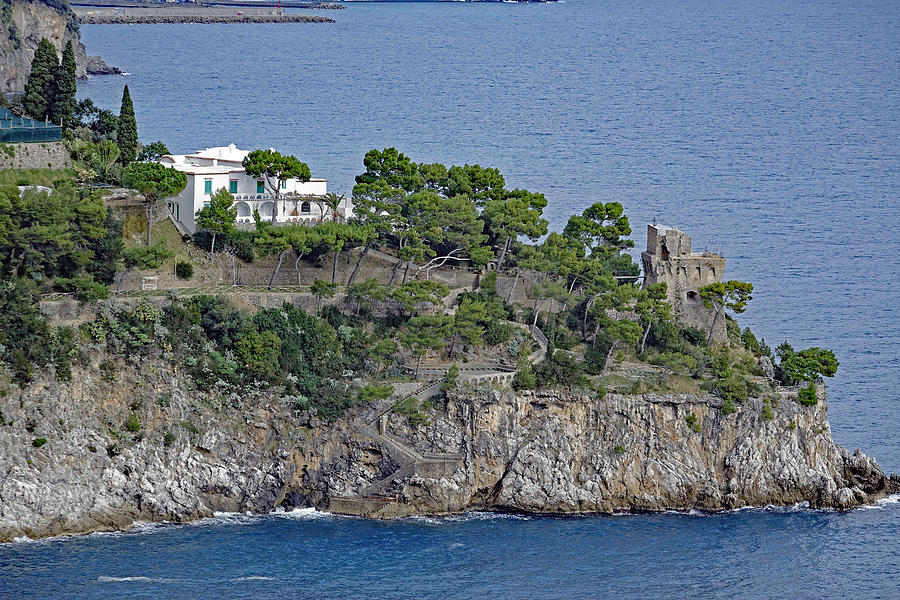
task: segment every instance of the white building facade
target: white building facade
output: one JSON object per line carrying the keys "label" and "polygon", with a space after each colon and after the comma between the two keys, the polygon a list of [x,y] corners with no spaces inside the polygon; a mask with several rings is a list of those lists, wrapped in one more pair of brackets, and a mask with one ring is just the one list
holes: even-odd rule
{"label": "white building facade", "polygon": [[[275,208],[275,196],[263,180],[252,177],[245,172],[242,162],[250,151],[241,150],[232,145],[205,149],[189,155],[167,155],[160,158],[159,163],[186,173],[187,185],[179,195],[169,199],[167,205],[175,220],[182,224],[191,235],[197,231],[195,216],[197,211],[209,204],[211,195],[223,188],[233,194],[238,213],[235,221],[239,224],[254,224],[253,210],[258,210],[262,220],[270,222]],[[287,180],[281,183],[275,224],[303,223],[313,224],[334,218],[331,212],[321,200],[327,194],[327,180],[313,178],[306,182],[295,179]],[[338,217],[344,221],[352,216],[352,204],[349,199],[344,199],[338,209]]]}

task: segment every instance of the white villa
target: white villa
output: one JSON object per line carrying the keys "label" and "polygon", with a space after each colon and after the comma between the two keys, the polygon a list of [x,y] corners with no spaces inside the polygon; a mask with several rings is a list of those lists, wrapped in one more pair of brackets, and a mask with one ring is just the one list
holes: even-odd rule
{"label": "white villa", "polygon": [[[274,197],[263,181],[247,175],[241,163],[250,151],[238,149],[233,143],[228,146],[208,148],[188,155],[167,155],[160,158],[160,164],[185,172],[188,183],[182,192],[167,203],[173,217],[191,233],[196,232],[195,213],[209,203],[211,194],[223,188],[229,191],[234,197],[238,212],[236,222],[249,224],[254,222],[253,213],[257,208],[263,220],[270,221],[273,213]],[[283,181],[281,188],[276,223],[316,223],[323,219],[323,212],[331,213],[327,207],[316,199],[326,195],[328,182],[324,179],[310,179],[307,183],[296,180]],[[346,198],[338,208],[339,217],[346,219],[352,216],[352,203]],[[331,214],[326,214],[325,219],[331,218]]]}

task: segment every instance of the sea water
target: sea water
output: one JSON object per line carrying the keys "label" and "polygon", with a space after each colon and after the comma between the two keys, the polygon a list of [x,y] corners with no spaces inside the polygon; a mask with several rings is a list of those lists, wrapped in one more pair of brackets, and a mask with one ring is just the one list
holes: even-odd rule
{"label": "sea water", "polygon": [[[549,203],[545,213],[555,228],[594,201],[622,201],[635,231],[636,253],[645,245],[645,224],[654,220],[690,232],[696,249],[708,248],[728,257],[726,277],[754,282],[754,301],[740,320],[769,342],[834,348],[842,366],[829,383],[829,414],[835,441],[875,456],[886,471],[900,472],[900,326],[897,307],[900,266],[900,4],[891,0],[779,2],[774,0],[617,2],[570,0],[555,4],[402,3],[348,4],[348,10],[320,12],[337,20],[334,24],[82,26],[86,48],[129,73],[126,77],[95,77],[79,85],[79,93],[116,112],[124,83],[131,89],[142,141],[164,140],[176,153],[233,142],[243,148],[272,147],[298,155],[337,192],[349,193],[366,150],[394,145],[418,162],[477,163],[499,167],[511,185],[545,193]],[[900,504],[887,502],[876,508],[843,513],[790,509],[751,510],[715,515],[645,515],[581,518],[524,518],[483,515],[380,523],[304,512],[264,517],[225,516],[192,526],[145,526],[134,532],[0,546],[0,597],[86,597],[522,597],[900,597]]]}

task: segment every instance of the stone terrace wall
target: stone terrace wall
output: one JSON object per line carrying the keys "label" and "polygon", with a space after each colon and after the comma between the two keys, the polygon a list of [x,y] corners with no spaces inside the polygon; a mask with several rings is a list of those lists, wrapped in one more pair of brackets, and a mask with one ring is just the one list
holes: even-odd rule
{"label": "stone terrace wall", "polygon": [[34,143],[22,143],[0,144],[0,169],[57,169],[70,168],[72,164],[69,154],[62,142],[36,142]]}

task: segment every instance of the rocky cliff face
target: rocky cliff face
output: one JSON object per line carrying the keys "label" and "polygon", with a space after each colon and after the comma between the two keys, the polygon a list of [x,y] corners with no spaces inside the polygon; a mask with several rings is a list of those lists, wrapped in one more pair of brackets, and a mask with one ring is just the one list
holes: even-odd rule
{"label": "rocky cliff face", "polygon": [[451,477],[430,478],[414,477],[396,483],[392,490],[417,511],[441,513],[477,508],[557,513],[677,510],[720,510],[745,506],[784,505],[807,502],[813,507],[848,508],[873,501],[900,487],[900,480],[889,480],[873,460],[858,452],[851,454],[831,439],[824,400],[814,407],[801,406],[790,391],[771,398],[772,418],[763,418],[764,399],[752,399],[739,406],[737,413],[723,415],[717,397],[685,395],[610,395],[601,399],[549,391],[510,393],[491,392],[451,400],[445,417],[437,418],[430,427],[410,430],[393,417],[393,435],[418,449],[463,454],[460,467]]}
{"label": "rocky cliff face", "polygon": [[0,4],[2,17],[0,24],[0,92],[22,91],[27,80],[35,50],[42,38],[46,38],[52,42],[60,54],[68,41],[72,41],[76,58],[76,73],[79,78],[86,77],[87,56],[84,48],[79,39],[77,21],[65,2],[49,2],[38,0],[3,0]]}
{"label": "rocky cliff face", "polygon": [[[851,508],[900,490],[900,480],[886,478],[874,460],[836,446],[830,436],[824,402],[807,409],[783,393],[770,420],[762,418],[762,400],[750,400],[729,416],[722,415],[714,398],[697,396],[611,395],[601,399],[554,392],[474,392],[451,398],[428,426],[410,427],[405,417],[391,416],[380,433],[373,424],[384,407],[362,406],[337,424],[326,425],[263,394],[248,397],[192,391],[174,368],[152,361],[129,365],[99,361],[75,371],[72,382],[59,384],[49,372],[24,389],[6,384],[0,403],[0,542],[26,535],[33,537],[128,527],[135,520],[187,521],[222,511],[270,512],[274,507],[312,506],[363,515],[445,514],[474,508],[560,513],[702,508],[712,510],[751,505],[807,503],[814,507]],[[700,431],[685,420],[693,412]]]}

